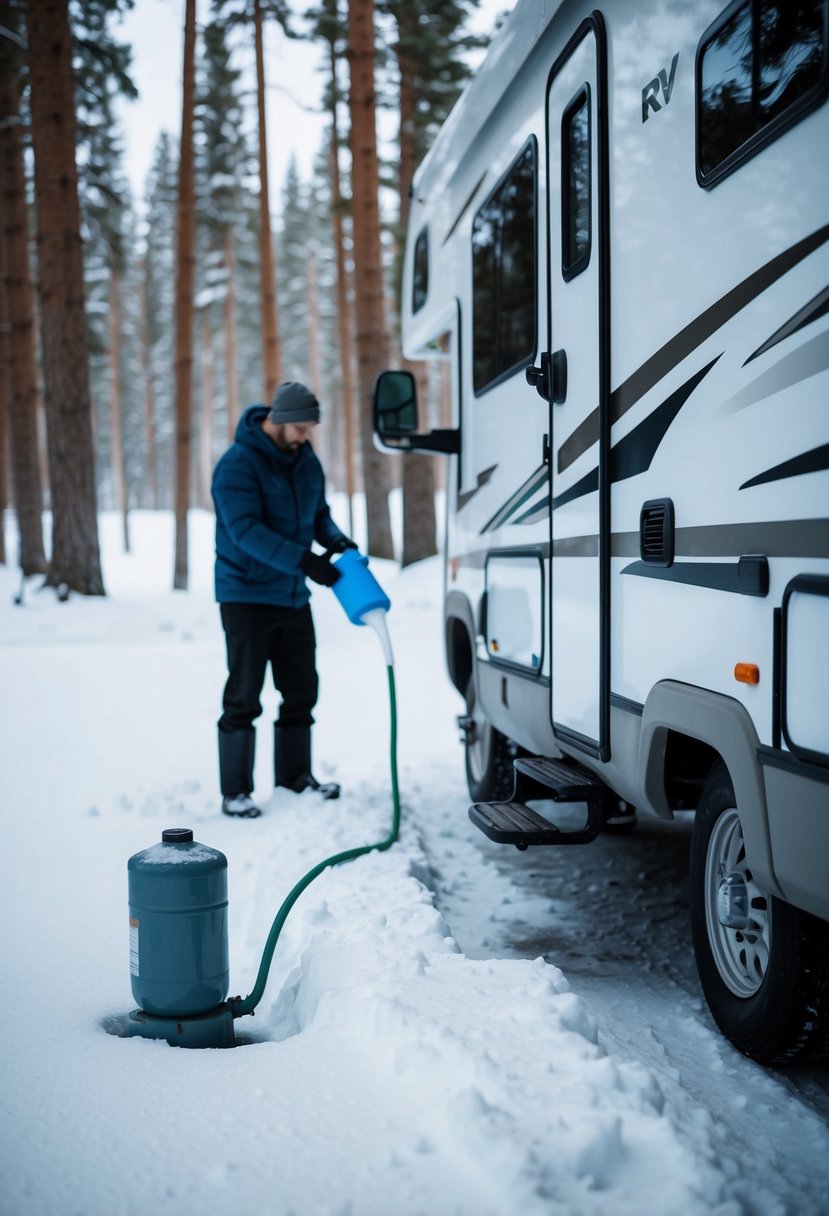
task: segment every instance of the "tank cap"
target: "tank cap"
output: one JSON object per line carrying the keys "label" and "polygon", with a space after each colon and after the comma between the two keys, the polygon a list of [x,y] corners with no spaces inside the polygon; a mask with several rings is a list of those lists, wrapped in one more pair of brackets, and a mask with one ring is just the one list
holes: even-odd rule
{"label": "tank cap", "polygon": [[162,843],[181,844],[193,841],[193,833],[192,829],[178,828],[162,830]]}

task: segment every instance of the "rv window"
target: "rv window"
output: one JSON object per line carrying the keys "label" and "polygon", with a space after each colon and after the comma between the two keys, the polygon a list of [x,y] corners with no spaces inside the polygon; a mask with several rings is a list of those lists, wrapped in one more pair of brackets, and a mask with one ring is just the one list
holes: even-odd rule
{"label": "rv window", "polygon": [[732,4],[704,34],[697,53],[698,157],[698,180],[706,186],[714,183],[756,152],[819,102],[826,91],[827,69],[826,27],[828,0],[742,0]]}
{"label": "rv window", "polygon": [[535,143],[533,139],[524,149],[506,176],[475,216],[472,231],[473,279],[473,381],[476,394],[530,362],[535,352],[536,308],[535,229]]}
{"label": "rv window", "polygon": [[589,85],[585,84],[574,97],[565,110],[562,119],[562,274],[565,280],[569,280],[585,269],[589,262],[591,243],[591,174],[590,97]]}
{"label": "rv window", "polygon": [[422,307],[426,300],[428,292],[428,229],[424,227],[419,234],[416,240],[414,254],[412,300],[412,310],[414,314]]}

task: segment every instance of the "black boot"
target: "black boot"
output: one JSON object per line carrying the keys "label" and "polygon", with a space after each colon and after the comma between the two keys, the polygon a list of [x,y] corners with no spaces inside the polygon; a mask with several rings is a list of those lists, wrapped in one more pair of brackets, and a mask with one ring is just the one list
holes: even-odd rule
{"label": "black boot", "polygon": [[262,814],[250,797],[253,787],[253,774],[255,743],[255,732],[253,728],[233,731],[218,730],[219,749],[220,784],[222,795],[222,812],[239,817],[255,818]]}
{"label": "black boot", "polygon": [[299,794],[308,788],[319,792],[324,799],[337,799],[340,794],[340,786],[336,783],[319,783],[313,776],[311,770],[311,727],[287,727],[275,722],[274,729],[274,777],[276,786],[287,788]]}

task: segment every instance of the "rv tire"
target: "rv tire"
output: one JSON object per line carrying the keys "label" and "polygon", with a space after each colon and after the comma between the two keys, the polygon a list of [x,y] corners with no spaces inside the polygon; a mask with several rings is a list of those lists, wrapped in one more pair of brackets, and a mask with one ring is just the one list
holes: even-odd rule
{"label": "rv tire", "polygon": [[821,1056],[829,1038],[829,931],[825,923],[766,893],[756,882],[746,860],[742,828],[732,782],[725,765],[719,762],[712,769],[702,791],[695,818],[690,864],[692,929],[696,959],[704,994],[714,1019],[722,1032],[740,1051],[763,1064],[780,1064]]}
{"label": "rv tire", "polygon": [[513,760],[516,754],[516,747],[487,720],[477,700],[474,675],[470,674],[466,690],[466,714],[472,725],[467,734],[465,745],[465,765],[468,790],[473,803],[505,800],[511,796],[514,786]]}

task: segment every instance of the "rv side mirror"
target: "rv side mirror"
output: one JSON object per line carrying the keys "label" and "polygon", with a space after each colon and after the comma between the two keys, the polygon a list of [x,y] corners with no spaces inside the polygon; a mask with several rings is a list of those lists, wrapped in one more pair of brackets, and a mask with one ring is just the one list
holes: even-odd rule
{"label": "rv side mirror", "polygon": [[381,440],[402,440],[417,432],[418,415],[416,385],[413,375],[406,371],[384,371],[378,375],[374,388],[374,428]]}
{"label": "rv side mirror", "polygon": [[415,378],[410,372],[393,370],[380,373],[375,382],[374,391],[374,430],[380,443],[389,448],[411,452],[457,454],[460,450],[460,433],[458,429],[434,429],[422,434],[418,433],[418,410]]}

